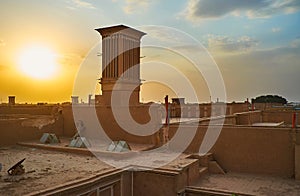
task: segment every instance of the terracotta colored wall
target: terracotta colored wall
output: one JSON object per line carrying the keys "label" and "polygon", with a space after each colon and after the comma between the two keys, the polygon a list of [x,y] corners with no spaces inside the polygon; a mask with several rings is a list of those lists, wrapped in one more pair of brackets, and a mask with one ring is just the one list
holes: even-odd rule
{"label": "terracotta colored wall", "polygon": [[227,104],[228,110],[231,110],[226,113],[228,114],[232,114],[240,112],[244,112],[249,111],[249,103],[244,102],[242,103],[231,103]]}
{"label": "terracotta colored wall", "polygon": [[199,125],[209,125],[209,123],[216,125],[222,125],[220,124],[229,125],[236,125],[237,116],[233,115],[229,115],[225,117],[225,120],[224,117],[217,117],[212,119],[208,118],[209,119],[203,119],[199,121]]}
{"label": "terracotta colored wall", "polygon": [[23,114],[42,115],[49,115],[53,113],[54,113],[58,106],[56,105],[13,105],[15,106],[0,105],[0,114]]}
{"label": "terracotta colored wall", "polygon": [[[210,117],[213,113],[215,116],[220,115],[220,111],[224,110],[223,109],[223,104],[221,103],[216,103],[210,104],[212,103],[207,103],[205,104],[187,104],[180,106],[182,105],[174,104],[170,104],[171,116],[172,117],[179,117],[181,114],[183,118],[190,117],[198,117],[198,115],[201,117]],[[249,111],[248,105],[250,104],[246,103],[227,103],[226,106],[226,115],[230,115],[239,112],[244,112]],[[214,110],[212,113],[212,104],[214,107],[213,106]],[[182,108],[183,111],[181,111],[181,106]]]}
{"label": "terracotta colored wall", "polygon": [[[238,113],[236,114],[237,118],[237,125],[248,125],[254,123],[261,122],[265,122],[276,123],[284,121],[286,125],[287,124],[291,124],[292,123],[292,119],[293,113],[296,111],[292,110],[283,111],[279,110],[272,110],[268,111],[258,111]],[[298,126],[300,123],[300,112],[296,112],[298,113]]]}
{"label": "terracotta colored wall", "polygon": [[[161,196],[172,195],[176,195],[175,178],[172,176],[168,175],[156,174],[152,172],[136,172],[132,175],[134,175],[133,191],[134,195],[152,196],[154,195]],[[155,187],[157,188],[152,188]]]}
{"label": "terracotta colored wall", "polygon": [[295,148],[295,178],[296,180],[300,180],[300,145],[296,145]]}
{"label": "terracotta colored wall", "polygon": [[251,112],[246,112],[234,114],[236,115],[236,121],[237,125],[250,125],[254,123],[262,122],[262,115],[261,111],[249,111]]}
{"label": "terracotta colored wall", "polygon": [[44,126],[40,129],[38,127],[28,126],[24,126],[24,122],[29,119],[16,119],[4,120],[0,120],[0,146],[12,145],[17,143],[20,142],[34,140],[40,139],[43,133],[47,132],[50,133],[54,133],[58,136],[62,136],[63,134],[63,121],[61,117],[60,117],[52,124],[51,124]]}
{"label": "terracotta colored wall", "polygon": [[[63,120],[62,116],[59,111],[61,106],[57,105],[16,105],[12,106],[4,105],[0,105],[0,146],[8,145],[12,145],[18,142],[22,142],[22,141],[39,139],[44,132],[54,133],[59,136],[63,136]],[[53,121],[53,123],[47,123],[48,120]],[[39,124],[44,125],[39,128],[37,125],[41,125]]]}
{"label": "terracotta colored wall", "polygon": [[[273,111],[265,111],[262,113],[263,121],[266,122],[279,122],[284,121],[286,125],[287,124],[292,124],[292,119],[293,113],[296,111],[292,110],[286,111],[280,111],[277,110]],[[298,115],[298,120],[297,118],[298,126],[300,123],[300,111],[297,111]]]}
{"label": "terracotta colored wall", "polygon": [[63,123],[64,121],[63,126],[64,134],[66,137],[70,137],[74,136],[75,132],[76,134],[76,129],[73,116],[72,110],[72,106],[68,105],[69,106],[64,106],[62,111],[63,119]]}
{"label": "terracotta colored wall", "polygon": [[[142,143],[146,143],[150,144],[154,142],[154,135],[144,136],[138,136],[130,133],[124,130],[119,126],[114,117],[111,107],[107,106],[96,106],[96,109],[98,120],[102,127],[105,131],[107,136],[108,136],[113,140],[125,140],[129,142]],[[73,136],[76,131],[72,110],[72,106],[68,106],[63,108],[64,130],[64,134],[67,136]],[[141,124],[145,124],[150,120],[149,111],[149,106],[139,106],[130,108],[131,115],[133,116],[134,120]],[[78,111],[82,113],[86,113],[86,117],[87,116],[91,115],[93,109],[95,108],[91,106],[90,107],[86,106],[78,106]],[[158,122],[155,124],[159,125],[161,121],[161,117],[160,119],[157,114],[152,116],[157,117],[157,119],[152,119]],[[142,132],[144,130],[141,130],[141,134]],[[157,129],[158,131],[158,126]]]}
{"label": "terracotta colored wall", "polygon": [[212,150],[216,159],[226,170],[238,172],[261,173],[290,177],[292,177],[294,173],[294,145],[291,139],[290,129],[283,129],[279,128],[275,129],[269,128],[242,128],[232,127],[230,128],[224,128],[216,144]]}
{"label": "terracotta colored wall", "polygon": [[177,191],[178,192],[184,189],[184,187],[191,185],[196,182],[199,176],[199,165],[198,161],[194,162],[179,172],[169,171],[165,171],[162,173],[154,171],[139,171],[133,173],[133,185],[134,195],[152,196],[155,195],[160,196],[173,195],[177,195]]}
{"label": "terracotta colored wall", "polygon": [[122,190],[122,195],[126,196],[127,195],[133,195],[132,190],[132,172],[128,171],[123,171],[122,174],[122,186],[121,184]]}
{"label": "terracotta colored wall", "polygon": [[[228,171],[239,172],[270,174],[274,175],[291,177],[294,173],[294,145],[292,139],[291,129],[285,128],[236,127],[224,126],[218,139],[211,151],[216,159],[223,168]],[[203,126],[198,128],[194,138],[186,150],[186,152],[198,152],[207,128]],[[186,139],[187,132],[191,132],[194,127],[190,126],[186,126],[182,135],[182,140]],[[178,127],[172,126],[170,130],[172,136]],[[178,150],[178,146],[174,145],[170,147]]]}

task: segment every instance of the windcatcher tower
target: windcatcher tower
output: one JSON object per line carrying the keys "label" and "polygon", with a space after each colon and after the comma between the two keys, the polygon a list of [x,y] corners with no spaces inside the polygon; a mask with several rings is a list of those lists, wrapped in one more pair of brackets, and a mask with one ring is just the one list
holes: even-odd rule
{"label": "windcatcher tower", "polygon": [[139,94],[141,81],[140,78],[140,41],[142,37],[145,33],[123,25],[117,25],[119,26],[114,26],[96,29],[102,36],[102,77],[100,80],[102,95],[95,101],[104,105],[111,105],[111,101],[112,91],[116,92],[118,98],[117,102],[123,105],[128,104],[124,98],[130,94],[129,105],[135,105],[139,104]]}

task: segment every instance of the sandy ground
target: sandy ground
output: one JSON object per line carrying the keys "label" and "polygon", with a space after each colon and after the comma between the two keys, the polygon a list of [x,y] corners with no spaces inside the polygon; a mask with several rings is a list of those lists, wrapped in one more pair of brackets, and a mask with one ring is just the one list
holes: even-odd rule
{"label": "sandy ground", "polygon": [[[97,157],[101,160],[116,168],[129,168],[133,166],[137,169],[146,170],[156,168],[161,168],[175,170],[179,170],[187,164],[191,163],[193,160],[185,158],[189,155],[171,151],[166,147],[163,147],[158,150],[146,150],[151,149],[154,145],[144,144],[128,143],[132,151],[119,153],[117,152],[109,152],[106,150],[109,143],[98,143],[94,146],[96,147],[82,148],[77,149],[81,151],[88,151],[92,150]],[[34,146],[37,147],[46,146],[47,148],[52,147],[58,147],[62,150],[70,148],[66,147],[70,142],[71,138],[60,138],[61,143],[49,145],[45,144],[41,144],[39,141],[23,142],[22,145],[30,144],[30,147]]]}
{"label": "sandy ground", "polygon": [[[61,152],[44,150],[36,148],[17,146],[13,146],[9,147],[4,147],[0,148],[0,162],[2,165],[2,170],[0,173],[0,195],[22,195],[71,182],[72,181],[94,176],[114,169],[113,167],[99,160],[95,157]],[[145,156],[140,161],[140,154],[137,154],[137,156],[118,159],[114,161],[123,163],[120,165],[128,166],[134,163],[134,165],[148,165],[144,163],[162,165],[164,169],[180,170],[187,164],[188,164],[194,160],[186,159],[186,155],[181,155],[171,162],[166,161],[166,159],[173,157],[171,153],[167,152],[155,153],[150,156]],[[27,158],[23,163],[26,173],[19,176],[9,176],[6,171],[12,166],[23,158]],[[144,169],[148,168],[142,167]]]}
{"label": "sandy ground", "polygon": [[[0,162],[2,165],[2,169],[0,172],[0,195],[24,195],[24,194],[63,184],[71,181],[89,177],[102,173],[113,168],[95,158],[95,157],[64,153],[17,146],[12,146],[14,147],[0,148]],[[25,157],[26,159],[23,164],[25,168],[25,174],[18,176],[9,176],[6,171],[17,162]]]}
{"label": "sandy ground", "polygon": [[293,179],[283,178],[268,176],[247,174],[233,173],[229,173],[225,175],[209,175],[204,178],[202,178],[196,186],[200,187],[213,189],[218,190],[226,190],[236,192],[244,193],[253,195],[268,196],[282,196],[286,195],[293,196],[300,196],[300,182]]}

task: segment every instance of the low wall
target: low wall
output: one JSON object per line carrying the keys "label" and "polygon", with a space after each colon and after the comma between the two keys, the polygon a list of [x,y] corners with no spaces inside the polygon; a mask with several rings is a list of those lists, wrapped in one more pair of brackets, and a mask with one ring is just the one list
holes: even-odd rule
{"label": "low wall", "polygon": [[11,145],[24,141],[39,139],[44,132],[54,133],[59,136],[63,136],[63,119],[60,110],[61,110],[59,105],[29,105],[0,105],[0,146]]}
{"label": "low wall", "polygon": [[300,111],[289,110],[285,111],[279,110],[270,110],[266,111],[253,111],[240,113],[236,113],[236,121],[237,125],[250,125],[254,123],[262,122],[271,123],[278,123],[283,121],[286,123],[284,124],[291,125],[292,123],[292,119],[294,112],[298,113],[297,122],[299,126],[300,122]]}
{"label": "low wall", "polygon": [[296,180],[300,180],[300,145],[296,145],[295,148],[295,178]]}
{"label": "low wall", "polygon": [[47,116],[43,117],[33,117],[29,119],[18,119],[0,120],[0,146],[12,145],[20,142],[33,140],[40,139],[43,133],[47,132],[50,133],[54,133],[59,136],[63,136],[63,119],[59,116],[56,118],[51,116]]}
{"label": "low wall", "polygon": [[264,122],[280,122],[284,121],[286,125],[287,124],[292,124],[292,120],[293,114],[294,112],[298,113],[298,117],[297,122],[298,126],[300,123],[300,111],[289,110],[287,111],[282,111],[274,110],[276,111],[270,110],[272,111],[265,111],[262,113],[262,117]]}
{"label": "low wall", "polygon": [[238,113],[234,114],[236,115],[236,124],[239,125],[250,125],[254,123],[262,122],[262,112],[260,111],[249,111],[251,112],[246,112]]}
{"label": "low wall", "polygon": [[[268,111],[252,111],[246,112],[236,113],[233,115],[227,115],[225,118],[224,124],[239,125],[250,125],[254,123],[258,123],[262,122],[269,123],[278,123],[283,121],[287,125],[291,125],[294,112],[298,113],[297,119],[297,123],[299,126],[300,122],[300,111],[289,110],[285,111],[277,110],[270,110]],[[200,123],[202,125],[208,125],[210,121],[217,121],[218,119],[211,118],[213,119],[208,118],[208,119],[201,120]]]}
{"label": "low wall", "polygon": [[185,104],[181,105],[173,103],[169,105],[170,109],[170,116],[173,117],[179,117],[190,118],[194,117],[195,118],[202,117],[206,117],[222,115],[226,114],[227,115],[231,115],[238,112],[244,112],[249,111],[249,103],[244,102],[242,103],[225,103],[227,104],[221,103],[214,103],[194,104]]}
{"label": "low wall", "polygon": [[10,105],[12,106],[6,105],[0,105],[0,114],[23,114],[40,115],[50,115],[56,112],[58,107],[58,105],[33,105],[27,104],[29,105]]}
{"label": "low wall", "polygon": [[155,169],[147,171],[137,171],[133,173],[133,195],[153,196],[154,195],[160,196],[173,195],[177,195],[177,193],[183,190],[187,186],[189,186],[196,182],[199,178],[199,162],[195,160],[186,165],[182,165],[182,169],[173,169],[169,168],[165,170],[163,169]]}
{"label": "low wall", "polygon": [[245,112],[249,111],[249,103],[245,102],[241,103],[227,103],[227,110],[228,110],[227,114],[232,114],[240,112]]}
{"label": "low wall", "polygon": [[[294,176],[294,169],[295,165],[294,160],[294,145],[292,139],[292,133],[291,129],[285,128],[238,127],[224,126],[214,146],[210,151],[213,153],[215,158],[226,171],[253,173],[268,174],[289,177]],[[207,127],[203,126],[196,128],[195,136],[185,151],[191,153],[197,153],[203,140]],[[187,126],[183,128],[183,133],[175,133],[177,134],[181,134],[182,140],[186,140],[188,134],[185,132],[194,132],[195,127],[191,126]],[[179,126],[170,126],[170,135],[173,136]],[[180,146],[173,145],[170,147],[176,149]]]}
{"label": "low wall", "polygon": [[225,118],[221,116],[222,117],[213,117],[204,119],[200,119],[199,124],[200,125],[210,125],[208,124],[217,125],[223,125],[221,124],[228,125],[236,125],[237,116],[235,115],[228,115],[226,116],[225,117]]}
{"label": "low wall", "polygon": [[225,169],[237,172],[263,173],[268,174],[290,177],[292,177],[294,173],[294,145],[291,138],[291,133],[289,129],[273,128],[237,128],[232,127],[222,129],[221,135],[212,150],[216,159]]}
{"label": "low wall", "polygon": [[[87,131],[85,136],[93,138],[96,135],[100,135],[101,133],[100,129],[104,130],[107,137],[108,137],[112,140],[124,140],[129,142],[153,144],[155,139],[155,134],[150,134],[144,137],[143,134],[144,130],[140,129],[140,133],[134,134],[130,133],[131,130],[127,130],[121,127],[118,122],[116,122],[115,118],[112,112],[112,108],[108,106],[80,106],[76,107],[76,113],[78,113],[75,121],[72,106],[68,106],[63,109],[64,128],[64,132],[65,136],[73,136],[76,132],[76,128],[75,124],[79,121],[83,121],[86,127]],[[139,106],[135,107],[130,107],[130,114],[137,123],[144,124],[148,123],[150,120],[149,110],[149,106]],[[153,114],[151,120],[154,122],[151,126],[153,130],[159,130],[161,123],[161,119],[160,114]],[[125,117],[124,119],[120,119],[123,123],[132,126],[128,122],[128,115],[120,115]],[[127,108],[118,107],[118,112],[124,112]],[[154,112],[159,112],[159,110],[151,110]],[[91,118],[96,117],[96,120]]]}

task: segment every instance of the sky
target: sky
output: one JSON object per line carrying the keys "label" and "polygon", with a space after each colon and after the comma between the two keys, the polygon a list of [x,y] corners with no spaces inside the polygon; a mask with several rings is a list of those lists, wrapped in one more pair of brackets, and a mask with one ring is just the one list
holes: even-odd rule
{"label": "sky", "polygon": [[[162,101],[165,95],[186,97],[187,102],[203,102],[214,101],[220,97],[228,102],[237,101],[244,101],[260,95],[275,94],[285,97],[289,101],[300,101],[300,49],[300,0],[253,0],[249,1],[233,0],[180,0],[176,1],[167,0],[161,1],[153,0],[15,0],[1,0],[0,5],[0,103],[7,102],[8,95],[15,95],[17,102],[24,103],[49,102],[53,103],[70,101],[70,96],[76,94],[73,90],[82,66],[92,62],[90,73],[101,76],[99,55],[93,55],[94,61],[87,60],[94,52],[99,50],[98,44],[101,38],[94,28],[123,24],[141,30],[147,33],[142,39],[142,55],[146,57],[141,59],[141,76],[143,80],[141,95],[141,101]],[[220,75],[210,76],[208,80],[205,70],[198,73],[189,56],[196,61],[208,66],[207,61],[211,58],[209,64],[215,63]],[[212,95],[211,91],[219,91],[214,82],[213,77],[217,80],[221,78],[225,88],[226,96]],[[80,96],[85,101],[89,93],[101,93],[99,84],[92,82],[93,86]],[[185,89],[190,84],[196,93],[197,101]],[[33,61],[38,65],[34,67],[27,65],[32,61],[32,55],[38,57]],[[49,63],[53,63],[54,69],[45,69]],[[176,53],[176,48],[186,48],[180,51],[185,54]],[[49,58],[40,71],[40,63]],[[156,76],[156,81],[151,81],[151,74]],[[187,83],[182,85],[182,78],[187,78]],[[148,47],[150,45],[160,45],[160,48]],[[47,70],[46,76],[39,72]],[[157,39],[151,44],[151,38]]]}

